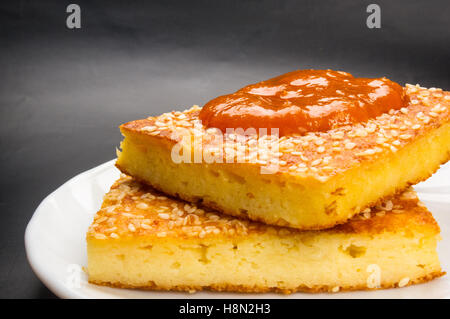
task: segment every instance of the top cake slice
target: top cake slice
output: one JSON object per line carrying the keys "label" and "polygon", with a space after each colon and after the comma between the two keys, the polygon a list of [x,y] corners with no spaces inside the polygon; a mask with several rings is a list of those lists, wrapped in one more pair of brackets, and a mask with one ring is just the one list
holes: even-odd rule
{"label": "top cake slice", "polygon": [[408,85],[403,90],[408,99],[403,107],[390,110],[367,120],[349,125],[343,125],[326,130],[305,132],[300,134],[290,133],[280,136],[235,132],[229,133],[203,125],[199,117],[201,110],[197,105],[184,112],[173,112],[123,124],[120,128],[124,137],[116,165],[121,171],[168,194],[218,210],[224,213],[270,224],[305,229],[325,229],[344,222],[367,207],[374,205],[382,198],[398,193],[410,185],[428,179],[450,156],[450,93],[439,89]]}

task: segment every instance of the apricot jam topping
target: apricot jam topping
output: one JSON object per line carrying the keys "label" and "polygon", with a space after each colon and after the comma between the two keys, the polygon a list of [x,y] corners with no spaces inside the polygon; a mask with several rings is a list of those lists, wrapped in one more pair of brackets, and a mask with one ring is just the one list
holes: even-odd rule
{"label": "apricot jam topping", "polygon": [[400,85],[385,78],[356,78],[346,72],[327,70],[299,70],[284,74],[274,78],[244,87],[235,93],[218,97],[205,104],[201,111],[199,116],[205,126],[218,128],[225,132],[227,128],[267,128],[269,133],[271,128],[278,128],[280,136],[292,134],[304,134],[308,132],[325,131],[342,126],[366,121],[390,110],[402,108],[407,102],[403,89]]}

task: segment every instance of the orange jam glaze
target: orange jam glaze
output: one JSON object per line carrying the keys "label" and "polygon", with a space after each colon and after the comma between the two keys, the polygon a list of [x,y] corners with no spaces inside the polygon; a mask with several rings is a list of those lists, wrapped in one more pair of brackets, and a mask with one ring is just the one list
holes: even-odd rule
{"label": "orange jam glaze", "polygon": [[399,109],[407,104],[407,98],[402,87],[386,78],[356,78],[346,72],[327,70],[298,70],[281,75],[271,79],[247,86],[232,94],[217,97],[206,104],[201,111],[199,116],[205,126],[218,128],[225,132],[227,128],[267,128],[269,135],[272,128],[278,128],[280,136],[292,134],[304,134],[308,132],[325,131],[342,126],[366,121],[392,109]]}

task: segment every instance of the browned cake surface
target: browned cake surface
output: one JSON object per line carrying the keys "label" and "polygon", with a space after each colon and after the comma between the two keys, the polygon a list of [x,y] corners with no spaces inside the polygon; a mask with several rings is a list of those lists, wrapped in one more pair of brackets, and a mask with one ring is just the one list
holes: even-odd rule
{"label": "browned cake surface", "polygon": [[[124,175],[111,187],[111,191],[105,196],[101,210],[97,213],[87,235],[101,239],[111,237],[111,238],[145,236],[180,238],[218,236],[245,236],[255,233],[273,233],[283,236],[304,232],[295,229],[273,226],[225,215],[212,211],[199,208],[195,205],[168,197],[150,187],[140,183],[129,177]],[[438,234],[440,230],[432,215],[418,199],[414,191],[409,189],[400,196],[389,199],[353,218],[345,224],[326,230],[327,233],[333,232],[351,234],[373,234],[388,232],[404,231],[404,226],[408,224],[408,231],[412,233],[416,231]]]}

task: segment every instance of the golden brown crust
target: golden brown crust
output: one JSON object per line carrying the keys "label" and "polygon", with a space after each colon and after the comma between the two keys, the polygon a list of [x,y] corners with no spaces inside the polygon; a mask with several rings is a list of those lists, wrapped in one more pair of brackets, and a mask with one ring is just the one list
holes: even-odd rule
{"label": "golden brown crust", "polygon": [[[103,204],[89,230],[88,235],[98,239],[144,236],[149,236],[179,238],[195,238],[233,236],[246,236],[253,233],[274,233],[283,236],[302,232],[298,230],[278,227],[219,214],[213,211],[200,208],[192,204],[168,197],[148,186],[140,183],[128,176],[122,176],[111,188],[110,192],[105,195]],[[439,227],[428,210],[419,202],[414,190],[409,190],[399,195],[385,201],[371,209],[367,209],[346,223],[323,231],[353,234],[375,234],[385,232],[394,233],[400,229],[404,229],[406,224],[409,233],[419,232],[434,234],[440,233]]]}
{"label": "golden brown crust", "polygon": [[[335,227],[336,231],[356,233],[362,231],[374,233],[382,231],[384,229],[396,229],[396,227],[391,227],[392,223],[398,225],[406,221],[406,220],[399,216],[398,217],[390,216],[388,218],[379,220],[378,218],[371,222],[359,223],[352,223],[350,218],[342,222],[332,223],[324,226],[323,224],[311,227],[307,230],[318,230],[329,229]],[[200,202],[197,198],[184,194],[178,194],[178,198],[194,204],[205,209],[211,209],[216,210],[228,215],[243,219],[248,219],[248,215],[245,213],[237,213],[234,211],[218,207],[215,203],[203,198]],[[416,214],[418,225],[427,225],[434,229],[438,234],[440,231],[439,227],[430,213],[425,208],[426,214],[421,210],[421,214],[417,215]],[[393,196],[387,196],[380,198],[375,202],[360,211],[369,211],[371,207],[380,207],[384,203],[391,199],[399,197],[404,193],[410,193],[410,186],[397,190]],[[271,225],[283,227],[290,227],[285,221],[281,220],[272,222]],[[412,205],[403,202],[411,207],[416,206],[418,202],[417,197],[413,191]],[[255,222],[265,223],[264,218],[252,217]],[[125,174],[127,174],[127,170],[116,163],[116,167]],[[433,174],[430,175],[413,183],[409,183],[409,185],[414,185],[425,180]],[[149,183],[136,177],[132,177],[144,185],[148,185]],[[162,193],[161,187],[154,185],[153,188]],[[386,221],[385,225],[382,224]]]}
{"label": "golden brown crust", "polygon": [[[241,285],[225,284],[205,286],[186,286],[180,285],[169,287],[161,287],[152,282],[145,286],[141,286],[127,285],[119,283],[101,282],[89,280],[89,282],[94,284],[118,288],[131,288],[147,290],[174,291],[189,292],[204,291],[202,290],[210,291],[229,292],[252,293],[264,293],[273,292],[287,294],[298,292],[318,293],[325,292],[338,292],[334,290],[336,287],[321,285],[323,286],[308,287],[303,285],[293,289],[284,289],[276,287],[245,286]],[[393,288],[398,287],[398,283],[388,282],[390,283],[381,283],[380,287],[376,289],[370,289],[365,285],[357,286],[339,287],[339,291],[370,290]],[[446,274],[445,272],[434,272],[425,276],[411,280],[405,286],[427,282]]]}

